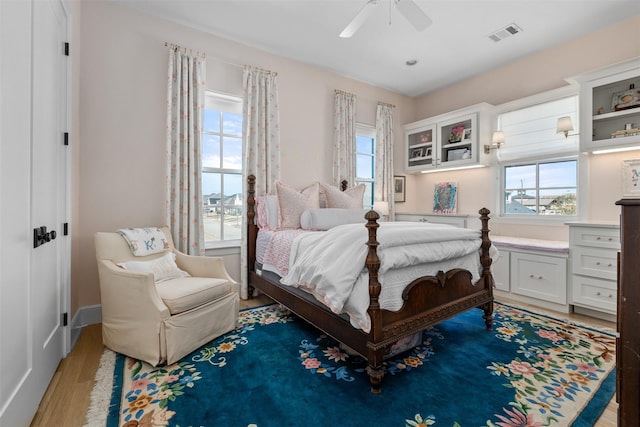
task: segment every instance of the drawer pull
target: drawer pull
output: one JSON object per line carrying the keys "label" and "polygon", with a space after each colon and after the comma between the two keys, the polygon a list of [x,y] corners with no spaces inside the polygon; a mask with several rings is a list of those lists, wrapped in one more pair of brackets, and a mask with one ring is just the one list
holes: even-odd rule
{"label": "drawer pull", "polygon": [[[596,295],[597,296],[603,296],[601,292],[597,292]],[[610,298],[613,298],[613,294],[610,294],[606,297]]]}
{"label": "drawer pull", "polygon": [[[541,280],[543,279],[543,276],[538,276],[538,279]],[[534,278],[536,277],[532,274],[531,273],[530,278]]]}
{"label": "drawer pull", "polygon": [[601,237],[599,236],[595,239],[597,240],[601,240]]}

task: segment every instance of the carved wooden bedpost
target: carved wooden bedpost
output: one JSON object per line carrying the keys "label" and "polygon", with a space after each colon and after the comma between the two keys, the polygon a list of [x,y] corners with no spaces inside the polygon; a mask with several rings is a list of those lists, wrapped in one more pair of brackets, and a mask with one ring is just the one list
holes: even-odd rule
{"label": "carved wooden bedpost", "polygon": [[[368,231],[368,252],[365,263],[369,274],[369,291],[370,301],[368,312],[371,321],[370,342],[376,343],[382,340],[383,336],[382,323],[382,314],[380,310],[379,297],[381,290],[381,286],[378,280],[378,273],[380,265],[380,261],[376,251],[379,244],[377,240],[377,230],[380,225],[376,222],[380,217],[378,213],[372,210],[364,214],[367,221],[366,227]],[[384,349],[368,347],[368,364],[367,371],[370,380],[372,393],[377,394],[381,394],[381,382],[384,374],[382,367],[384,353]]]}
{"label": "carved wooden bedpost", "polygon": [[481,255],[480,259],[482,267],[482,276],[484,280],[485,289],[492,295],[491,301],[482,306],[484,313],[483,317],[487,330],[491,330],[493,323],[493,294],[494,280],[491,271],[492,260],[489,251],[491,244],[489,237],[489,231],[488,224],[490,211],[483,207],[479,212],[482,226],[481,231],[481,236],[482,240],[481,247]]}
{"label": "carved wooden bedpost", "polygon": [[[254,271],[255,269],[256,247],[257,231],[257,226],[255,222],[255,185],[256,179],[255,175],[249,175],[247,179],[248,184],[247,197],[247,218],[248,224],[247,231],[248,235],[247,252],[247,264],[248,272],[247,277],[249,278],[249,272]],[[248,294],[247,296],[250,300],[253,296],[254,288],[249,282],[248,287]]]}

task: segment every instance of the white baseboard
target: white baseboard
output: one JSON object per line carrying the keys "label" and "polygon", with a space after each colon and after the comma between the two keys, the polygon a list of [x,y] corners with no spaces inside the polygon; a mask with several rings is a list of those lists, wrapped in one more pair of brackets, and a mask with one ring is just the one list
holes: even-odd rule
{"label": "white baseboard", "polygon": [[82,331],[83,327],[93,324],[101,323],[101,304],[96,305],[84,306],[79,308],[73,317],[70,324],[71,329],[70,334],[70,348],[73,349]]}

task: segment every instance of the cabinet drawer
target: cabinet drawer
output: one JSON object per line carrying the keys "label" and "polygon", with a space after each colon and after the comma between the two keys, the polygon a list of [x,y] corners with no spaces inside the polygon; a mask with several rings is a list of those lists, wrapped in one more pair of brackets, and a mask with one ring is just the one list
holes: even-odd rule
{"label": "cabinet drawer", "polygon": [[510,261],[511,271],[511,292],[544,300],[560,304],[566,304],[567,300],[566,283],[566,259],[564,258],[545,256],[516,252],[512,252]]}
{"label": "cabinet drawer", "polygon": [[570,238],[572,246],[577,245],[613,249],[620,250],[620,234],[619,229],[615,228],[577,227],[571,227]]}
{"label": "cabinet drawer", "polygon": [[574,247],[572,254],[572,261],[573,273],[605,279],[616,280],[617,276],[617,251],[609,249],[604,249],[585,247]]}
{"label": "cabinet drawer", "polygon": [[617,297],[617,286],[615,281],[611,281],[574,275],[572,279],[572,302],[581,305],[586,305],[597,309],[604,310],[612,313],[616,313]]}

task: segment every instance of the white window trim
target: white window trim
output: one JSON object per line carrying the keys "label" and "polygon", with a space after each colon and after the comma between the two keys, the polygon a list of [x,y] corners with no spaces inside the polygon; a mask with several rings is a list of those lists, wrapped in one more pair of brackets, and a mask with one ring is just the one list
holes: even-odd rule
{"label": "white window trim", "polygon": [[[211,100],[210,96],[217,98],[213,105],[209,106],[214,109],[224,109],[224,111],[231,112],[238,114],[242,114],[242,98],[238,96],[223,93],[212,90],[205,90],[205,109]],[[242,239],[228,239],[230,240],[208,241],[205,240],[205,254],[212,256],[231,255],[238,254],[242,243]],[[242,170],[224,168],[214,168],[201,166],[201,174],[208,173],[235,174],[239,172],[242,174]],[[233,135],[223,133],[222,136],[229,136],[233,137]],[[246,205],[242,207],[246,214]],[[205,134],[203,129],[203,135]]]}
{"label": "white window trim", "polygon": [[[580,152],[577,156],[578,166],[577,198],[578,196],[577,211],[576,216],[561,216],[553,215],[547,216],[539,215],[531,216],[505,215],[503,211],[502,198],[502,183],[504,166],[510,165],[516,162],[499,163],[494,156],[491,161],[492,165],[495,169],[494,180],[494,191],[497,196],[494,202],[494,211],[498,215],[492,215],[492,222],[497,224],[532,225],[546,225],[550,226],[563,225],[569,221],[580,221],[586,217],[588,204],[588,158]],[[579,96],[579,85],[574,82],[568,81],[569,85],[511,101],[495,106],[494,110],[495,116],[494,124],[497,130],[498,118],[500,114],[571,96]],[[530,162],[542,160],[542,158],[529,159]],[[552,160],[552,158],[544,158],[544,160]],[[557,157],[560,159],[569,157]]]}

